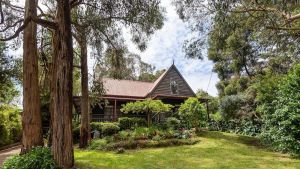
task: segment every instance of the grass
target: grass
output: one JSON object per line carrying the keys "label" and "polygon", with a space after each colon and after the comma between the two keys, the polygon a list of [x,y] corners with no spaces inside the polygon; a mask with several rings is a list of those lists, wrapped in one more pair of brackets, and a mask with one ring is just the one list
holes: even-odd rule
{"label": "grass", "polygon": [[300,160],[292,158],[285,154],[268,151],[259,146],[258,142],[253,138],[239,135],[217,132],[206,132],[201,136],[199,137],[200,141],[197,145],[185,146],[137,150],[126,151],[124,154],[116,154],[115,152],[91,151],[75,150],[75,156],[76,164],[79,169],[157,169],[196,169],[203,168],[226,169],[255,169],[259,168],[266,169],[300,169]]}

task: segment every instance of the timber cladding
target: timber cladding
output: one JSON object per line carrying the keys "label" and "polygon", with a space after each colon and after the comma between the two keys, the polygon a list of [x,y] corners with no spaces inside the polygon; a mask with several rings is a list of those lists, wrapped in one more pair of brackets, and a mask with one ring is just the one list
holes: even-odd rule
{"label": "timber cladding", "polygon": [[167,71],[164,75],[152,90],[150,94],[148,95],[151,97],[158,95],[180,96],[193,97],[195,96],[195,94],[183,77],[178,70],[173,64]]}

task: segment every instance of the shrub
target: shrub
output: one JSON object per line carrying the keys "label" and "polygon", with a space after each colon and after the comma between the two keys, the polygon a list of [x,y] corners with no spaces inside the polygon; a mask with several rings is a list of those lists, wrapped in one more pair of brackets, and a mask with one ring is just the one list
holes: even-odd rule
{"label": "shrub", "polygon": [[293,69],[287,76],[286,78],[282,80],[279,84],[279,89],[276,94],[275,99],[271,104],[266,104],[263,118],[264,124],[263,131],[261,136],[264,142],[272,145],[275,149],[290,153],[294,155],[300,155],[300,101],[300,90],[299,92],[300,84],[300,63],[293,68]]}
{"label": "shrub", "polygon": [[121,130],[132,129],[138,127],[146,126],[146,120],[142,118],[132,118],[126,117],[122,117],[118,119],[119,125]]}
{"label": "shrub", "polygon": [[89,147],[89,149],[93,149],[91,150],[95,149],[99,150],[104,149],[104,148],[107,143],[106,139],[93,139],[90,144]]}
{"label": "shrub", "polygon": [[21,140],[21,119],[20,114],[18,109],[5,105],[1,105],[0,108],[0,146],[6,145],[12,143],[17,142]]}
{"label": "shrub", "polygon": [[221,114],[225,120],[233,119],[238,118],[239,118],[241,112],[238,110],[241,110],[241,108],[245,103],[246,101],[244,96],[242,95],[228,95],[230,96],[226,96],[221,100],[220,107]]}
{"label": "shrub", "polygon": [[109,122],[93,122],[89,125],[91,125],[91,129],[92,131],[96,130],[100,132],[102,136],[110,136],[117,133],[120,130],[119,123]]}
{"label": "shrub", "polygon": [[110,136],[114,134],[118,133],[118,132],[120,129],[118,125],[118,123],[112,123],[106,122],[108,123],[102,123],[102,129],[101,134],[104,136]]}
{"label": "shrub", "polygon": [[90,123],[90,126],[92,131],[96,130],[100,132],[102,131],[102,122],[94,122]]}
{"label": "shrub", "polygon": [[180,122],[181,121],[174,117],[170,117],[166,119],[166,124],[167,128],[172,129],[179,129],[181,124]]}
{"label": "shrub", "polygon": [[52,157],[50,148],[40,147],[36,147],[26,154],[19,156],[21,155],[17,155],[12,157],[5,161],[2,167],[2,169],[56,169],[58,168],[55,164]]}
{"label": "shrub", "polygon": [[101,144],[97,146],[95,144],[98,144],[95,142],[93,146],[92,148],[90,145],[90,149],[100,150],[104,150],[108,151],[122,149],[130,149],[145,148],[164,147],[174,146],[185,145],[192,145],[197,143],[198,141],[199,140],[187,139],[169,139],[161,140],[163,139],[159,139],[155,140],[128,140],[116,142],[106,143],[108,144],[103,144],[103,142],[98,142]]}
{"label": "shrub", "polygon": [[206,112],[203,106],[198,100],[199,99],[195,98],[191,97],[192,98],[187,99],[180,107],[178,110],[178,114],[182,124],[187,128],[194,128],[192,127],[199,128],[201,125],[202,127],[206,125]]}
{"label": "shrub", "polygon": [[178,130],[178,131],[174,133],[175,138],[181,139],[185,139],[192,138],[195,134],[195,130],[189,130],[181,129],[183,130]]}

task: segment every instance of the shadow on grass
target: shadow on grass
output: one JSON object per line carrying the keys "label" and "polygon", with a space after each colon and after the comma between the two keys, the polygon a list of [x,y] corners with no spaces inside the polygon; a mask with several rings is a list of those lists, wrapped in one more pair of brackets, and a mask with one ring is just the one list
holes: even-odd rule
{"label": "shadow on grass", "polygon": [[250,146],[254,146],[258,148],[264,148],[264,147],[257,138],[248,136],[246,136],[235,134],[226,133],[210,131],[201,131],[202,132],[198,133],[198,136],[206,138],[220,139],[225,140],[229,142],[235,143],[239,143],[244,144]]}

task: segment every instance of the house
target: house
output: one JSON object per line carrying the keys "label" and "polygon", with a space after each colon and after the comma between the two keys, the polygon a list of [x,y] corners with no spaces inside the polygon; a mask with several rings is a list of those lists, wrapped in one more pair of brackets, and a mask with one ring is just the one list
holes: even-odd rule
{"label": "house", "polygon": [[[91,107],[91,121],[116,121],[118,117],[127,116],[142,117],[146,118],[146,114],[123,114],[120,110],[123,104],[130,102],[148,99],[148,98],[155,99],[159,99],[166,103],[171,104],[177,107],[188,98],[197,96],[195,94],[184,78],[173,63],[154,83],[137,81],[127,80],[122,80],[107,78],[103,78],[103,85],[105,89],[105,94],[101,98],[106,101]],[[74,97],[74,104],[77,112],[80,113],[80,97]]]}

